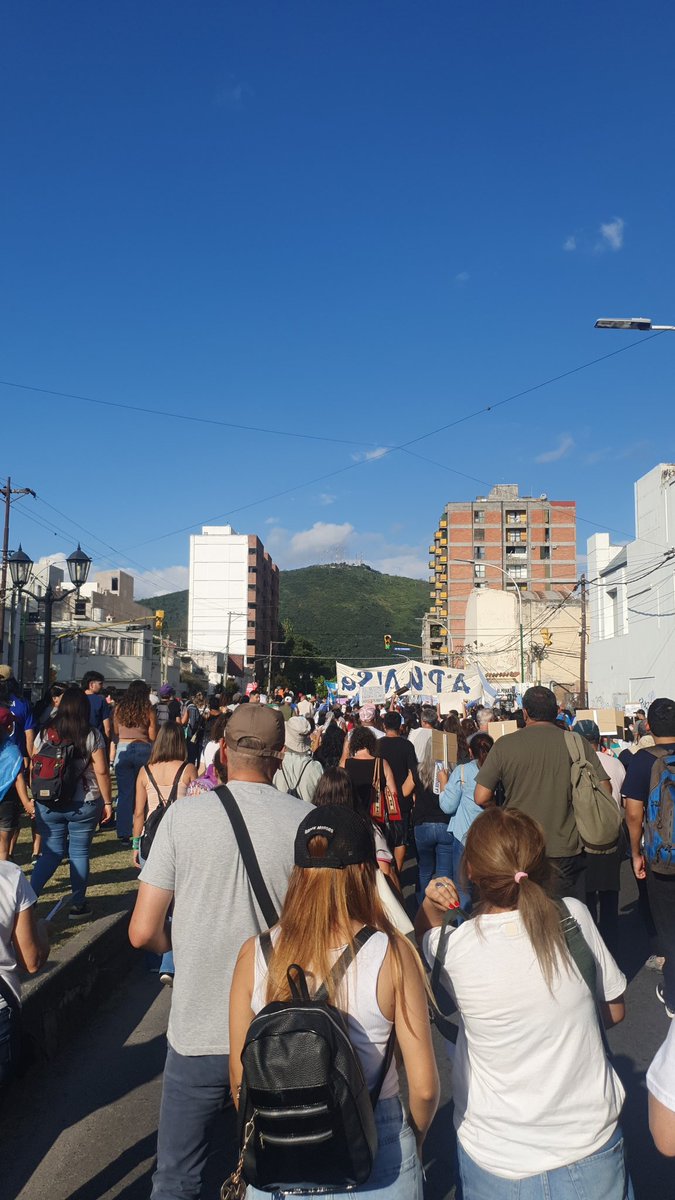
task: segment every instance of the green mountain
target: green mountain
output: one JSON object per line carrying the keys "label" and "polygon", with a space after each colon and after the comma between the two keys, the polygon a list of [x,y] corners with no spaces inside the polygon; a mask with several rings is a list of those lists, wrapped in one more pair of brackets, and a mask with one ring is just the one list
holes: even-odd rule
{"label": "green mountain", "polygon": [[[429,604],[428,584],[420,580],[383,574],[368,567],[342,563],[333,565],[319,565],[280,572],[280,624],[315,647],[319,655],[351,664],[376,665],[389,660],[383,644],[383,634],[391,634],[395,645],[410,646],[414,657],[421,641],[421,618]],[[186,643],[188,591],[180,591],[146,599],[142,603],[152,610],[163,609],[165,613],[165,630],[179,642]]]}
{"label": "green mountain", "polygon": [[294,630],[316,646],[321,654],[349,665],[379,665],[390,657],[384,649],[383,636],[391,633],[395,645],[410,646],[416,656],[421,639],[421,619],[429,603],[429,585],[421,580],[383,574],[364,565],[337,564],[316,566],[280,572],[280,617],[282,624],[290,622]]}

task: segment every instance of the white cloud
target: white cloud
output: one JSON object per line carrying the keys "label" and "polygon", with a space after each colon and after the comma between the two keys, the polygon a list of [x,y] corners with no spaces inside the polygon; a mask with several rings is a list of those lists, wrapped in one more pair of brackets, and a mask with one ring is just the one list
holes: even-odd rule
{"label": "white cloud", "polygon": [[563,244],[563,250],[567,252],[574,252],[577,248],[577,244],[575,235],[571,235],[567,237]]}
{"label": "white cloud", "polygon": [[557,446],[536,456],[534,462],[544,464],[558,461],[567,455],[574,445],[574,439],[569,435],[565,434],[560,436]]}
{"label": "white cloud", "polygon": [[600,229],[600,233],[602,240],[595,249],[610,249],[615,252],[621,250],[623,246],[625,221],[621,218],[617,217],[613,221],[601,224]]}
{"label": "white cloud", "polygon": [[295,556],[302,557],[309,555],[320,555],[339,550],[343,547],[355,530],[350,523],[339,524],[320,522],[316,522],[310,529],[296,533],[291,537],[289,545],[291,553]]}
{"label": "white cloud", "polygon": [[325,506],[329,506],[334,503],[337,498],[335,494],[325,493],[321,493],[319,496],[319,501],[320,505]]}
{"label": "white cloud", "polygon": [[455,275],[455,283],[460,284],[460,285],[465,283],[469,281],[470,276],[467,271],[463,270]]}
{"label": "white cloud", "polygon": [[271,526],[274,525],[278,525],[280,517],[275,516],[271,516],[266,518],[264,523]]}
{"label": "white cloud", "polygon": [[175,565],[144,572],[128,571],[133,575],[135,583],[134,588],[135,599],[187,589],[189,580],[189,571],[187,566]]}
{"label": "white cloud", "polygon": [[379,459],[388,453],[390,447],[382,446],[369,451],[362,452],[358,452],[352,455],[352,459],[357,462],[362,461],[370,461]]}

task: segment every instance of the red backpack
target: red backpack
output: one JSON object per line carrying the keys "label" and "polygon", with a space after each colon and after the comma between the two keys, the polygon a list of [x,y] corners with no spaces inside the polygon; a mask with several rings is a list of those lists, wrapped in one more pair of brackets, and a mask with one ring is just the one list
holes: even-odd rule
{"label": "red backpack", "polygon": [[53,728],[48,728],[44,733],[40,748],[32,757],[32,772],[31,789],[34,800],[53,810],[64,810],[71,807],[77,786],[84,774],[88,762],[73,743],[62,742]]}

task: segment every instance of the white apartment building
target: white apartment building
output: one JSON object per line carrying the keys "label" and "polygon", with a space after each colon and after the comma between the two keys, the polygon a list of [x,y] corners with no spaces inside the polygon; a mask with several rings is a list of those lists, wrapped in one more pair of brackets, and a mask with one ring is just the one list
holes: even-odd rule
{"label": "white apartment building", "polygon": [[195,655],[207,651],[229,654],[228,674],[240,675],[246,667],[252,670],[268,654],[271,640],[275,638],[278,623],[279,581],[278,569],[256,535],[238,534],[230,525],[222,526],[204,526],[201,533],[190,537],[188,633],[188,650]]}
{"label": "white apartment building", "polygon": [[633,703],[646,707],[657,696],[675,696],[675,552],[668,556],[675,543],[675,464],[659,464],[635,483],[635,540],[625,545],[612,544],[608,533],[597,533],[588,540],[588,558],[590,633],[588,664],[589,699],[592,706],[609,707]]}

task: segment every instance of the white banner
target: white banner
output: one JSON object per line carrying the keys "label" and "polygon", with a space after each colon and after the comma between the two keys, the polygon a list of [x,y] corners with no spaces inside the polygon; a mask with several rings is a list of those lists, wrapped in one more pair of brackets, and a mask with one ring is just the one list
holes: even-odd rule
{"label": "white banner", "polygon": [[357,668],[336,662],[337,688],[339,693],[355,699],[360,696],[361,690],[373,687],[383,687],[385,696],[392,696],[398,689],[408,688],[404,698],[415,701],[422,696],[436,705],[441,696],[454,695],[458,701],[472,702],[481,700],[483,692],[481,680],[477,674],[468,675],[464,672],[441,666],[433,666],[415,661],[408,661],[369,668]]}

